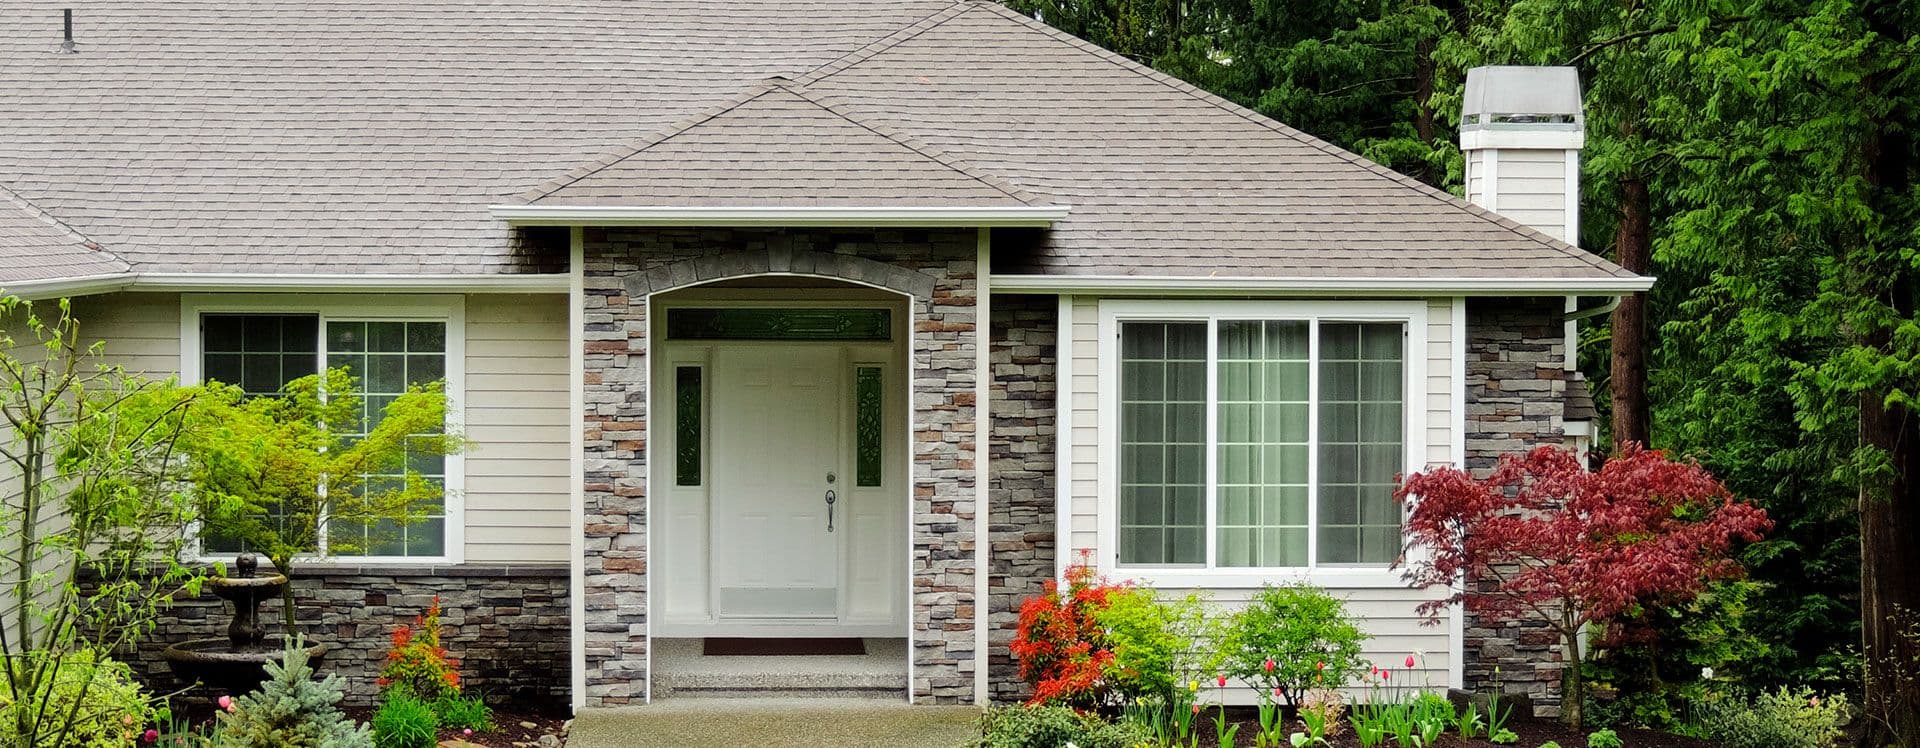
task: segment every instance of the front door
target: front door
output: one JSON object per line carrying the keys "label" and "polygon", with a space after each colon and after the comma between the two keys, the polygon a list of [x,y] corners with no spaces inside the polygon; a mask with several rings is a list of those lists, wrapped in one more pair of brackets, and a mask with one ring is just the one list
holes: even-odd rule
{"label": "front door", "polygon": [[833,619],[840,613],[841,539],[845,535],[844,505],[835,506],[846,492],[843,475],[842,414],[845,409],[842,347],[830,344],[755,344],[717,347],[714,352],[712,522],[710,545],[714,567],[714,608],[722,619]]}

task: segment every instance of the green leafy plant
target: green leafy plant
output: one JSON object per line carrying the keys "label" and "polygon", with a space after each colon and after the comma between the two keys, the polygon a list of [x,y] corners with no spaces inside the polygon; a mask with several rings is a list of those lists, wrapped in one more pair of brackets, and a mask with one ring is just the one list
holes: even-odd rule
{"label": "green leafy plant", "polygon": [[[14,748],[115,748],[133,743],[161,713],[158,703],[143,690],[126,664],[83,650],[66,654],[62,663],[49,663],[44,655],[31,654],[10,665],[16,668],[41,668],[52,673],[52,677],[38,680],[40,691],[17,699],[0,690],[0,744]],[[21,724],[63,724],[63,730],[43,730],[24,735],[15,730]],[[18,711],[33,711],[33,715],[19,715]]]}
{"label": "green leafy plant", "polygon": [[976,748],[1056,748],[1070,744],[1083,748],[1135,748],[1155,739],[1143,727],[1129,720],[1109,723],[1092,714],[1079,712],[1063,706],[1025,705],[991,709],[981,718],[981,736]]}
{"label": "green leafy plant", "polygon": [[1541,744],[1538,748],[1560,748],[1559,744],[1555,741],[1550,740]]}
{"label": "green leafy plant", "polygon": [[[1226,707],[1223,697],[1217,704],[1214,719],[1216,730],[1216,746],[1234,746],[1240,725],[1229,721],[1226,714]],[[1226,675],[1218,676],[1218,686],[1224,688],[1227,681]]]}
{"label": "green leafy plant", "polygon": [[1587,738],[1587,748],[1624,748],[1624,742],[1613,729],[1602,729],[1590,733]]}
{"label": "green leafy plant", "polygon": [[83,344],[79,322],[69,301],[31,303],[0,295],[0,483],[7,498],[0,505],[0,595],[7,620],[0,627],[0,699],[4,699],[2,731],[11,745],[84,745],[125,727],[101,725],[142,711],[119,666],[94,653],[125,652],[149,632],[176,595],[197,596],[204,576],[180,563],[186,543],[177,529],[197,518],[198,503],[187,488],[189,444],[214,423],[206,414],[203,390],[147,380],[105,363],[102,344]]}
{"label": "green leafy plant", "polygon": [[[322,544],[323,526],[403,526],[421,520],[427,507],[445,500],[444,484],[425,477],[414,466],[420,457],[456,454],[466,442],[449,427],[443,384],[416,385],[368,415],[357,379],[344,367],[289,381],[277,397],[251,397],[231,384],[208,383],[205,400],[218,427],[196,443],[195,475],[208,537],[239,542],[266,555],[280,572],[295,579],[296,560],[364,550],[364,542],[335,532]],[[288,584],[282,594],[283,622],[288,631],[295,630],[294,585]]]}
{"label": "green leafy plant", "polygon": [[1751,699],[1723,696],[1707,699],[1693,706],[1694,732],[1727,748],[1833,748],[1838,745],[1851,712],[1846,696],[1838,694],[1823,696],[1808,689],[1783,688],[1762,693]]}
{"label": "green leafy plant", "polygon": [[437,595],[426,613],[415,618],[414,624],[396,626],[392,634],[392,645],[386,661],[376,679],[383,696],[408,695],[427,703],[447,697],[458,697],[462,691],[456,663],[442,644],[442,608]]}
{"label": "green leafy plant", "polygon": [[1214,637],[1215,625],[1207,614],[1205,599],[1197,593],[1170,599],[1150,587],[1119,587],[1106,597],[1105,605],[1092,611],[1093,622],[1104,631],[1104,641],[1112,656],[1106,663],[1103,678],[1117,696],[1130,700],[1143,695],[1167,699],[1187,681],[1213,668],[1212,652],[1198,643]]}
{"label": "green leafy plant", "polygon": [[1358,702],[1353,705],[1349,713],[1349,721],[1353,726],[1357,740],[1363,748],[1374,748],[1384,743],[1390,731],[1390,725],[1395,718],[1394,713],[1404,706],[1375,700]]}
{"label": "green leafy plant", "polygon": [[1469,699],[1466,706],[1454,720],[1461,741],[1469,741],[1475,738],[1485,727],[1484,717],[1479,713],[1477,703]]}
{"label": "green leafy plant", "polygon": [[230,709],[218,715],[214,742],[223,748],[283,748],[287,746],[311,746],[315,748],[373,748],[372,736],[364,725],[358,725],[344,715],[337,706],[343,695],[340,677],[332,673],[317,682],[309,664],[303,637],[290,637],[281,661],[266,664],[268,678],[260,690],[231,700]]}
{"label": "green leafy plant", "polygon": [[1344,699],[1338,691],[1323,688],[1311,690],[1301,698],[1298,714],[1302,731],[1294,733],[1289,738],[1294,748],[1301,748],[1308,745],[1329,745],[1329,738],[1340,732],[1345,710]]}
{"label": "green leafy plant", "polygon": [[[1255,743],[1255,748],[1279,748],[1285,744],[1281,740],[1286,734],[1286,725],[1282,708],[1279,704],[1280,696],[1277,692],[1259,691],[1258,698]],[[1299,745],[1299,741],[1295,737],[1294,744]]]}
{"label": "green leafy plant", "polygon": [[1266,586],[1226,623],[1219,642],[1221,662],[1229,675],[1270,692],[1278,688],[1289,706],[1297,706],[1297,696],[1314,687],[1340,688],[1364,669],[1360,647],[1367,637],[1350,619],[1340,601],[1317,587],[1302,585]]}
{"label": "green leafy plant", "polygon": [[[1506,727],[1512,716],[1514,708],[1512,704],[1502,705],[1502,690],[1497,686],[1488,692],[1488,709],[1486,717],[1486,729],[1491,741],[1501,743],[1499,736],[1514,734]],[[1494,678],[1497,683],[1500,676],[1500,670],[1497,666],[1494,671]],[[1505,742],[1512,743],[1513,739]]]}
{"label": "green leafy plant", "polygon": [[376,748],[433,748],[440,723],[433,706],[409,693],[395,692],[386,697],[372,717],[373,741]]}
{"label": "green leafy plant", "polygon": [[1504,727],[1490,731],[1488,739],[1491,743],[1502,745],[1511,745],[1518,742],[1518,735],[1510,729]]}
{"label": "green leafy plant", "polygon": [[485,732],[493,729],[492,711],[482,698],[475,696],[443,696],[434,701],[432,705],[441,725],[457,729],[470,729],[476,732]]}

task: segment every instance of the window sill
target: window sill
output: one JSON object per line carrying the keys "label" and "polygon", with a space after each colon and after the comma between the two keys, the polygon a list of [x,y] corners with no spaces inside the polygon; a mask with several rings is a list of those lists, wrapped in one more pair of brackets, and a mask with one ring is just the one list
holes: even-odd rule
{"label": "window sill", "polygon": [[1103,574],[1114,581],[1131,581],[1166,589],[1256,589],[1263,586],[1305,583],[1330,589],[1412,589],[1404,575],[1406,570],[1383,567],[1352,568],[1238,569],[1187,569],[1118,567],[1101,569]]}

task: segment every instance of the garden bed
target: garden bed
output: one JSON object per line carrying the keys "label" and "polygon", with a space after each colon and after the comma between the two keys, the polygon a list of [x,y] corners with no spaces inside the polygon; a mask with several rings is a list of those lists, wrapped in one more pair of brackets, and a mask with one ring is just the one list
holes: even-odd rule
{"label": "garden bed", "polygon": [[[1434,744],[1436,748],[1537,748],[1550,740],[1563,748],[1586,748],[1586,733],[1575,731],[1554,720],[1516,718],[1506,725],[1520,737],[1517,742],[1504,746],[1490,742],[1483,737],[1464,741],[1456,734],[1447,734]],[[1714,744],[1693,738],[1655,731],[1635,729],[1618,729],[1618,734],[1626,748],[1711,748]],[[1229,719],[1240,725],[1237,741],[1238,746],[1251,746],[1254,735],[1258,732],[1257,711],[1250,707],[1229,707],[1226,712]],[[1217,748],[1216,730],[1213,721],[1214,709],[1204,709],[1195,722],[1195,730],[1200,736],[1199,746]],[[1351,726],[1346,726],[1339,735],[1329,738],[1330,748],[1360,748]]]}
{"label": "garden bed", "polygon": [[[511,705],[498,705],[493,714],[494,729],[482,733],[477,733],[469,739],[474,745],[490,748],[527,748],[540,745],[541,736],[552,735],[564,743],[568,719],[564,712],[532,710],[520,710]],[[352,719],[365,724],[373,718],[372,707],[344,707],[343,711]],[[439,736],[442,741],[463,738],[460,729],[440,729]]]}

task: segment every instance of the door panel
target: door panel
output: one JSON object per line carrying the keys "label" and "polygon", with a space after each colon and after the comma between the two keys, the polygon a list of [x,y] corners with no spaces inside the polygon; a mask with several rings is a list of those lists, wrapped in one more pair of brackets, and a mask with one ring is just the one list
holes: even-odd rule
{"label": "door panel", "polygon": [[[826,491],[846,492],[842,458],[843,362],[838,346],[802,345],[716,348],[714,364],[712,456],[713,550],[717,611],[722,617],[829,618],[838,616],[841,542],[847,528],[838,516],[830,533]],[[837,477],[831,487],[826,480],[830,473]]]}

